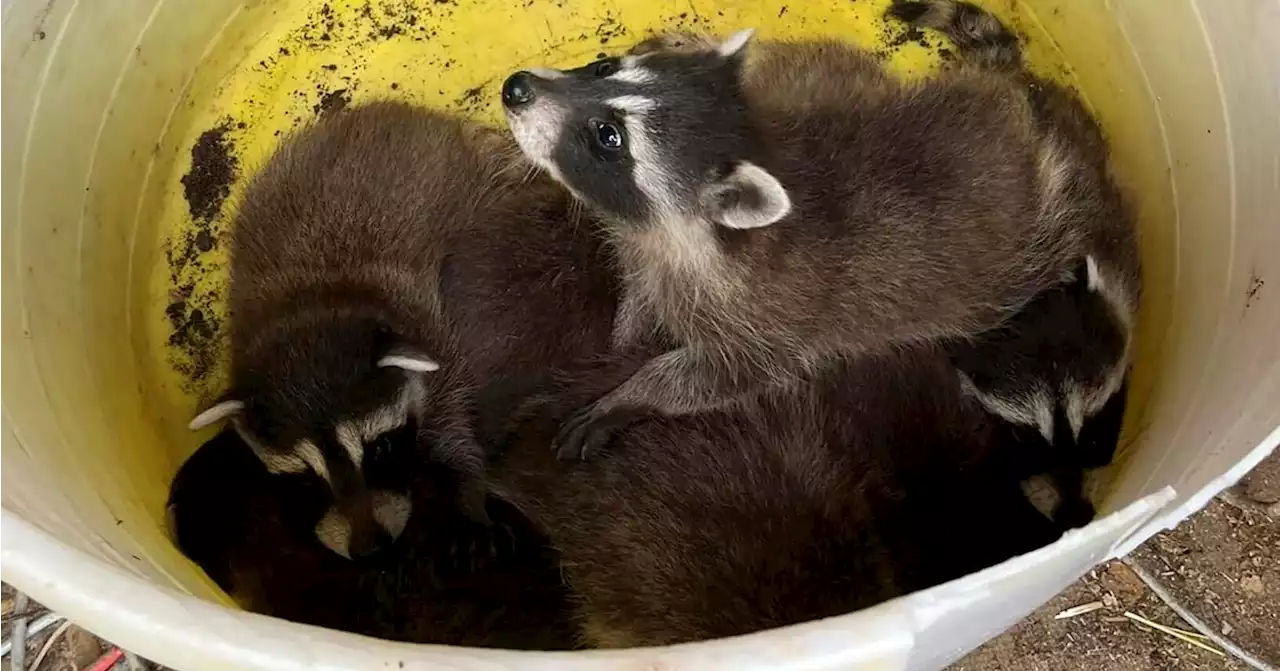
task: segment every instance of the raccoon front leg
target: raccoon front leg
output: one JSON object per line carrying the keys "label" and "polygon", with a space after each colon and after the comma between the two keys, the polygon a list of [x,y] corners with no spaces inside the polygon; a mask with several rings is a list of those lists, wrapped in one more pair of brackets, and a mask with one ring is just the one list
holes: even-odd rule
{"label": "raccoon front leg", "polygon": [[477,524],[488,526],[492,523],[485,509],[488,495],[488,489],[485,476],[486,464],[479,445],[472,436],[455,435],[443,437],[434,450],[434,460],[454,473],[458,480],[458,506],[462,513]]}
{"label": "raccoon front leg", "polygon": [[648,344],[653,339],[657,326],[655,317],[644,301],[638,297],[638,292],[624,287],[616,309],[611,334],[611,345],[614,352],[628,351]]}
{"label": "raccoon front leg", "polygon": [[458,503],[461,510],[468,518],[480,525],[489,526],[491,521],[485,509],[488,495],[486,452],[475,436],[470,420],[471,414],[464,394],[456,392],[445,395],[441,400],[442,405],[440,414],[436,419],[434,442],[431,453],[433,460],[451,470],[458,479]]}
{"label": "raccoon front leg", "polygon": [[617,432],[642,418],[645,414],[683,415],[730,406],[743,396],[761,386],[751,374],[731,375],[721,366],[697,355],[689,348],[679,348],[651,359],[619,386],[570,418],[562,427],[553,444],[559,459],[581,458],[585,459],[603,447]]}
{"label": "raccoon front leg", "polygon": [[517,533],[505,523],[493,521],[486,509],[491,490],[487,474],[488,462],[487,454],[474,435],[467,406],[457,397],[446,401],[435,435],[434,460],[452,471],[457,478],[456,504],[463,516],[471,522],[449,535],[448,566],[455,571],[475,571],[493,561],[499,560],[504,553],[509,556],[520,550],[516,544]]}

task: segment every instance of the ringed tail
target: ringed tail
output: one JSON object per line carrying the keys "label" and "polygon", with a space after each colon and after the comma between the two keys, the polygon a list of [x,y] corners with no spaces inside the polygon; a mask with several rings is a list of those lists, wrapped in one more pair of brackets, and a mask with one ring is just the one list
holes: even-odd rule
{"label": "ringed tail", "polygon": [[954,44],[961,58],[995,69],[1014,70],[1023,68],[1020,45],[1017,36],[996,17],[982,8],[968,2],[952,0],[894,0],[887,11],[887,15],[915,27],[935,29],[947,36]]}

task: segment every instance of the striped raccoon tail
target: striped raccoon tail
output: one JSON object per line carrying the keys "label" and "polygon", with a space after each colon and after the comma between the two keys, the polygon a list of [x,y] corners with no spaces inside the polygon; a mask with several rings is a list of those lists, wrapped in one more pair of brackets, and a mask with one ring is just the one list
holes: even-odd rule
{"label": "striped raccoon tail", "polygon": [[991,68],[1005,70],[1018,70],[1022,68],[1021,48],[1016,35],[992,14],[968,2],[949,0],[894,0],[887,11],[887,15],[915,27],[932,28],[946,35],[954,44],[961,58]]}

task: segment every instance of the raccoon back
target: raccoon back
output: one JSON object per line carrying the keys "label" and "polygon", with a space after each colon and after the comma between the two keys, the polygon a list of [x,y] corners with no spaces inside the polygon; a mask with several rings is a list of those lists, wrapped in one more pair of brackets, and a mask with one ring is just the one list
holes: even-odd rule
{"label": "raccoon back", "polygon": [[[931,354],[923,359],[890,357],[866,360],[820,382],[746,403],[739,410],[646,420],[625,431],[605,454],[590,462],[558,463],[546,449],[556,421],[526,423],[514,445],[492,470],[498,487],[541,528],[559,551],[589,643],[609,647],[668,644],[739,634],[844,613],[957,577],[1052,541],[1058,533],[1027,501],[1001,462],[1006,440],[997,425],[944,384],[953,379],[944,359]],[[587,377],[603,387],[627,374],[628,364],[608,373],[594,368]],[[593,381],[580,385],[586,399]]]}

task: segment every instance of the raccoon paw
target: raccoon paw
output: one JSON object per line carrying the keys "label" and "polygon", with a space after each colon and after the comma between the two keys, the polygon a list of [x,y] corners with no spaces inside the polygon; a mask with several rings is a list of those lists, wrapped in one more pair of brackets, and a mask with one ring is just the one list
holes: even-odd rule
{"label": "raccoon paw", "polygon": [[1086,526],[1096,517],[1096,510],[1090,501],[1082,496],[1078,496],[1073,498],[1069,497],[1059,504],[1053,515],[1053,522],[1064,531]]}
{"label": "raccoon paw", "polygon": [[597,405],[592,405],[580,411],[568,419],[562,426],[552,444],[559,460],[579,459],[586,460],[603,449],[616,433],[638,420],[637,412],[621,409],[603,410]]}
{"label": "raccoon paw", "polygon": [[452,538],[447,545],[447,554],[443,559],[443,577],[458,577],[482,570],[515,556],[519,549],[515,530],[503,523],[494,523],[488,526],[470,525],[468,529]]}
{"label": "raccoon paw", "polygon": [[482,527],[488,527],[492,525],[492,521],[486,509],[489,496],[488,489],[483,480],[475,479],[464,484],[460,489],[458,496],[459,507],[463,514],[472,522]]}

